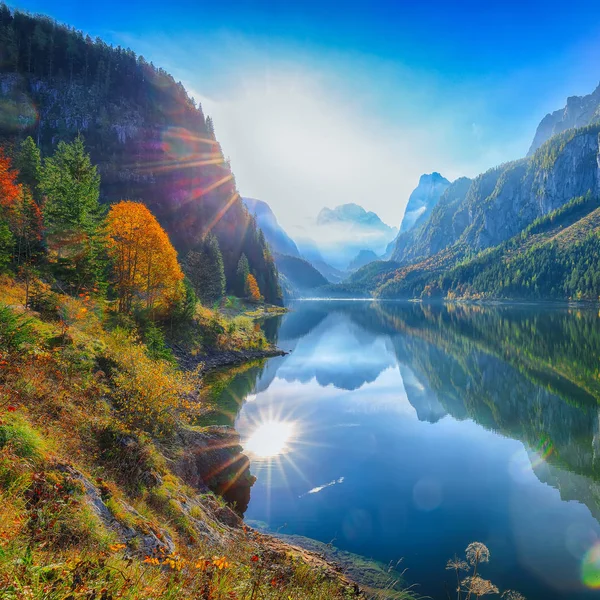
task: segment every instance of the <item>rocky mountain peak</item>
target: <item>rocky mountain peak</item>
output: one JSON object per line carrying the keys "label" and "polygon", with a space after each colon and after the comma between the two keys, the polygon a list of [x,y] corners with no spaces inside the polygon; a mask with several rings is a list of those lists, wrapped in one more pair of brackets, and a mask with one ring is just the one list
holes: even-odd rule
{"label": "rocky mountain peak", "polygon": [[242,200],[249,213],[255,217],[258,225],[262,230],[269,245],[274,252],[285,255],[299,257],[300,255],[297,245],[294,241],[281,226],[278,221],[269,204],[261,200],[247,197],[243,197]]}
{"label": "rocky mountain peak", "polygon": [[317,217],[317,225],[340,224],[358,225],[382,230],[391,231],[393,228],[383,222],[375,212],[367,211],[361,206],[354,203],[348,203],[335,207],[333,210],[326,207],[321,210]]}
{"label": "rocky mountain peak", "polygon": [[566,106],[563,108],[546,115],[539,124],[527,156],[530,156],[543,144],[554,135],[562,132],[568,129],[582,127],[600,121],[600,83],[597,88],[590,94],[585,96],[572,96],[567,98]]}
{"label": "rocky mountain peak", "polygon": [[450,181],[445,178],[438,172],[432,172],[434,173],[421,175],[418,186],[414,189],[409,198],[401,225],[400,229],[400,233],[408,231],[417,225],[424,223],[439,200],[444,191],[449,187]]}

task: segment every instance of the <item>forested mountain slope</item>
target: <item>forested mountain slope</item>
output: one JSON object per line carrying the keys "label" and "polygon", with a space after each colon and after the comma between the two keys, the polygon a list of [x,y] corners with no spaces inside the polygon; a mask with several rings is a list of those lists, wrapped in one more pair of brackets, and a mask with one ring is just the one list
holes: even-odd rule
{"label": "forested mountain slope", "polygon": [[[401,266],[392,273],[386,273],[387,280],[377,286],[378,294],[387,297],[404,297],[451,296],[521,298],[598,298],[600,294],[596,273],[600,269],[596,247],[597,234],[594,217],[576,223],[596,208],[600,192],[600,123],[577,129],[570,129],[549,139],[530,157],[491,169],[471,181],[465,178],[456,181],[447,189],[425,225],[398,237],[393,257]],[[570,229],[560,234],[552,228],[532,233],[540,223],[551,223],[555,226],[567,227],[566,218]]]}
{"label": "forested mountain slope", "polygon": [[[496,245],[518,233],[537,218],[549,213],[574,198],[590,192],[596,196],[600,190],[600,179],[598,169],[600,125],[596,124],[581,129],[569,130],[554,137],[543,145],[532,157],[505,164],[490,170],[474,179],[467,188],[468,181],[457,180],[446,192],[427,223],[416,232],[410,241],[399,240],[393,258],[400,262],[412,262],[416,259],[428,256],[456,244],[465,244],[473,253]],[[448,200],[448,194],[453,194],[452,200]]]}
{"label": "forested mountain slope", "polygon": [[[537,220],[522,232],[505,242],[447,269],[441,268],[444,264],[442,256],[437,256],[422,262],[398,269],[377,290],[381,297],[419,297],[523,299],[548,300],[579,299],[597,300],[600,296],[600,202],[597,197],[590,194],[572,200],[559,209]],[[446,253],[455,261],[456,256]]]}
{"label": "forested mountain slope", "polygon": [[289,295],[295,296],[302,292],[326,285],[329,283],[325,277],[307,261],[299,257],[280,254],[275,254],[276,263],[279,271],[291,287],[287,291]]}
{"label": "forested mountain slope", "polygon": [[3,4],[0,8],[0,140],[10,145],[32,135],[45,155],[50,155],[60,140],[70,141],[80,132],[102,179],[101,200],[110,203],[126,198],[143,201],[164,226],[180,255],[195,247],[209,230],[219,239],[228,282],[233,281],[240,256],[245,254],[267,301],[280,302],[276,268],[263,236],[241,202],[232,172],[215,137],[211,120],[172,77],[130,50],[115,48],[44,17],[12,12]]}

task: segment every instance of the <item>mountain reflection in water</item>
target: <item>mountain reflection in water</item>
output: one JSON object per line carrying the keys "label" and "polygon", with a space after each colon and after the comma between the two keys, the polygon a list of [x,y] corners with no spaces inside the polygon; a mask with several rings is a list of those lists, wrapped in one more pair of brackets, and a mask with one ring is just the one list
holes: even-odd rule
{"label": "mountain reflection in water", "polygon": [[271,338],[291,353],[248,368],[233,376],[218,402],[227,408],[243,439],[257,479],[245,519],[265,524],[272,531],[307,536],[386,563],[404,557],[408,583],[419,582],[419,593],[445,599],[446,560],[475,540],[487,543],[492,557],[481,573],[503,589],[517,589],[530,600],[596,597],[600,583],[600,435],[598,401],[600,397],[600,320],[596,312],[538,307],[429,306],[414,304],[350,302],[297,302],[283,319],[269,324]]}

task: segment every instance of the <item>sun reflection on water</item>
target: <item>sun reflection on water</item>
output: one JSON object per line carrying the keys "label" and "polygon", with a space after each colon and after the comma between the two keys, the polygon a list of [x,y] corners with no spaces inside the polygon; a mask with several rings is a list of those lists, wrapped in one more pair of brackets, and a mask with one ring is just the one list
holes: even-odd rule
{"label": "sun reflection on water", "polygon": [[289,449],[289,444],[295,432],[295,428],[293,423],[284,421],[271,420],[259,423],[244,445],[245,451],[258,457],[265,458],[277,456],[286,453]]}

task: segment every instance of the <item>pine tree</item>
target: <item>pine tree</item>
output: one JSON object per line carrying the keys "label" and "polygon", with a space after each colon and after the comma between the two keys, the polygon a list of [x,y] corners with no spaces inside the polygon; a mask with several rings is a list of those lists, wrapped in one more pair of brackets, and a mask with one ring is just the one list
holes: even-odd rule
{"label": "pine tree", "polygon": [[206,128],[210,138],[215,139],[214,123],[213,122],[212,118],[209,116],[207,116],[206,121]]}
{"label": "pine tree", "polygon": [[19,199],[15,206],[15,217],[13,225],[13,234],[16,240],[15,251],[15,262],[19,265],[28,265],[42,252],[43,222],[42,210],[34,200],[28,187],[23,186]]}
{"label": "pine tree", "polygon": [[9,265],[12,259],[15,243],[14,237],[11,232],[6,222],[0,219],[0,272],[6,269]]}
{"label": "pine tree", "polygon": [[28,187],[34,200],[39,206],[42,201],[40,188],[41,172],[41,159],[40,150],[30,135],[21,143],[15,159],[15,166],[18,171],[18,181],[23,185]]}
{"label": "pine tree", "polygon": [[248,260],[245,254],[242,254],[239,259],[236,271],[236,279],[235,292],[238,297],[246,297],[248,294],[247,283],[247,279],[250,272]]}
{"label": "pine tree", "polygon": [[212,304],[224,296],[225,292],[225,276],[222,256],[217,238],[211,234],[196,249],[189,252],[185,260],[184,269],[195,292],[203,304],[208,305]]}
{"label": "pine tree", "polygon": [[41,173],[40,189],[44,195],[44,223],[46,228],[48,251],[56,276],[76,292],[82,287],[103,281],[104,267],[104,245],[100,228],[102,211],[98,202],[100,178],[85,149],[82,137],[78,136],[71,144],[60,142],[53,156],[45,159]]}
{"label": "pine tree", "polygon": [[225,293],[226,280],[225,276],[223,259],[218,240],[214,235],[210,234],[205,241],[205,246],[207,250],[211,272],[211,284],[209,294],[215,301],[223,297]]}
{"label": "pine tree", "polygon": [[100,177],[85,150],[83,138],[79,136],[71,143],[60,142],[54,155],[44,161],[41,178],[41,188],[46,197],[44,212],[47,227],[50,235],[80,229],[90,233],[95,229],[99,221],[99,200]]}

